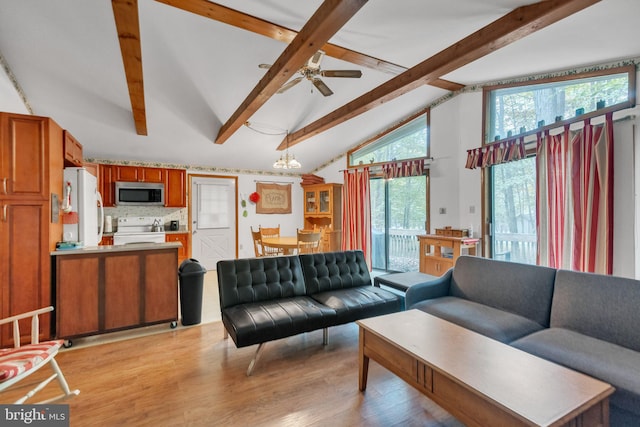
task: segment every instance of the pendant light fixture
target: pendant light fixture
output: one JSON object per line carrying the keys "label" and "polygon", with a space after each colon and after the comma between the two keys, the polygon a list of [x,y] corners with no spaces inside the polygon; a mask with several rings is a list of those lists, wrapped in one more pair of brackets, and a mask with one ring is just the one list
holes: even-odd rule
{"label": "pendant light fixture", "polygon": [[301,168],[301,164],[296,160],[294,155],[290,154],[288,150],[289,140],[289,134],[287,130],[286,139],[287,143],[286,144],[285,154],[280,156],[280,158],[273,164],[273,168],[278,169],[297,169]]}

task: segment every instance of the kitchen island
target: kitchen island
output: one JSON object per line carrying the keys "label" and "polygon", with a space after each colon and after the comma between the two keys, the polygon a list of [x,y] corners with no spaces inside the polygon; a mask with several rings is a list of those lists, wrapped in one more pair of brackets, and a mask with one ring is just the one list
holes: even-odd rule
{"label": "kitchen island", "polygon": [[99,334],[167,322],[173,327],[177,326],[178,308],[178,251],[182,244],[176,242],[164,243],[140,243],[114,246],[110,245],[52,251],[52,267],[53,299],[55,303],[55,330],[53,335],[60,339],[69,340],[73,338]]}

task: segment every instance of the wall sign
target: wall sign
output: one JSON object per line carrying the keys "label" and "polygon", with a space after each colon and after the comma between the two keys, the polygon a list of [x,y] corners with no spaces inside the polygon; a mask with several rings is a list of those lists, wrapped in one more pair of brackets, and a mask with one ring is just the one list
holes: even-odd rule
{"label": "wall sign", "polygon": [[261,214],[289,214],[292,212],[291,203],[291,184],[282,185],[276,184],[268,184],[258,182],[256,185],[256,190],[260,197],[256,205],[256,213]]}

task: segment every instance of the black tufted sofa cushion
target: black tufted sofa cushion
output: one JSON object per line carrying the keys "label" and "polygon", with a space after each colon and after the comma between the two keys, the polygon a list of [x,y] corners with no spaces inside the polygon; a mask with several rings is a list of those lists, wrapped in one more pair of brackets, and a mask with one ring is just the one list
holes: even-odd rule
{"label": "black tufted sofa cushion", "polygon": [[326,306],[333,308],[337,314],[337,324],[348,323],[360,319],[400,311],[402,307],[402,301],[400,297],[388,291],[372,286],[370,274],[362,251],[344,251],[299,255],[308,292],[312,298]]}
{"label": "black tufted sofa cushion", "polygon": [[296,256],[282,256],[278,257],[269,257],[220,261],[217,266],[217,271],[219,286],[219,295],[221,309],[240,304],[274,300],[275,299],[306,295],[306,290],[300,265],[300,259]]}
{"label": "black tufted sofa cushion", "polygon": [[303,268],[303,272],[308,294],[312,295],[317,293],[361,286],[371,286],[371,278],[362,251],[344,251],[340,252],[331,252],[299,255]]}

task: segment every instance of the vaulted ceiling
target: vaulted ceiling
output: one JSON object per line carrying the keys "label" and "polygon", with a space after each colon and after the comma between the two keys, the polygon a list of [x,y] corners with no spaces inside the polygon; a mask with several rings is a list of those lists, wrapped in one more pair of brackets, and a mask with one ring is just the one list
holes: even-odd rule
{"label": "vaulted ceiling", "polygon": [[[268,171],[286,144],[283,132],[289,131],[288,145],[303,165],[302,172],[310,171],[443,96],[464,86],[640,57],[639,1],[635,0],[552,0],[537,2],[522,0],[453,1],[421,0],[370,1],[364,0],[263,0],[259,1],[155,0],[0,0],[0,52],[36,115],[51,116],[83,143],[86,156],[102,159],[131,160]],[[339,78],[316,74],[334,93],[323,97],[319,85],[305,79],[279,94],[281,86],[300,76],[297,72],[319,48],[327,53],[320,65],[322,70],[361,70],[362,78]],[[7,97],[8,89],[0,85],[0,96]],[[259,63],[272,65],[267,69],[258,67]]]}

